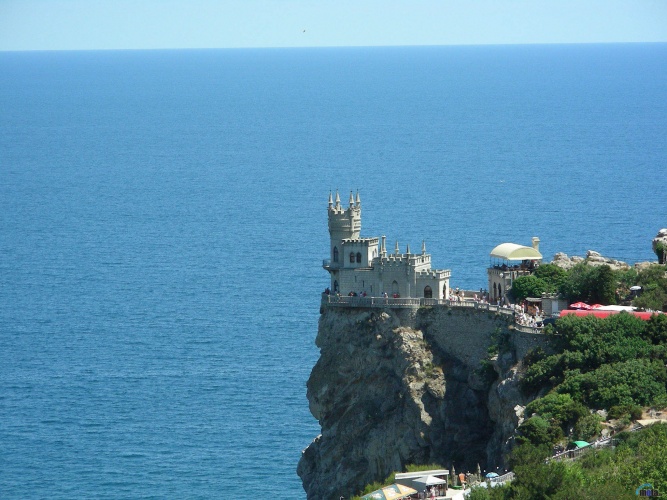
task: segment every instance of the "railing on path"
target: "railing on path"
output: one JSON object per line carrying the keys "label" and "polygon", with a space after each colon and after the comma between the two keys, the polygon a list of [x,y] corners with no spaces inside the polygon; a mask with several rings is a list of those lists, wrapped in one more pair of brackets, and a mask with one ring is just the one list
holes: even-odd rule
{"label": "railing on path", "polygon": [[[590,450],[608,447],[615,447],[618,443],[618,439],[609,437],[607,438],[596,441],[585,447],[572,450],[566,450],[556,454],[551,457],[546,459],[547,463],[554,461],[556,462],[566,460],[575,460],[579,458],[584,454]],[[634,431],[638,428],[634,428],[629,431]]]}
{"label": "railing on path", "polygon": [[343,296],[323,293],[322,296],[322,303],[331,306],[338,307],[396,308],[417,308],[427,306],[444,306],[457,308],[481,310],[500,313],[509,316],[514,316],[514,312],[512,309],[477,301],[468,300],[460,301],[430,298],[408,298]]}
{"label": "railing on path", "polygon": [[494,483],[500,483],[500,484],[511,481],[515,478],[515,473],[511,471],[497,477],[491,478],[488,479],[489,482]]}

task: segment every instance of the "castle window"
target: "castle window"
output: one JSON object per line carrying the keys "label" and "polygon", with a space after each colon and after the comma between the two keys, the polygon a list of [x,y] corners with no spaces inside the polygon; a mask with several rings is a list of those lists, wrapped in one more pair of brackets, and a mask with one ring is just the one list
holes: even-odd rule
{"label": "castle window", "polygon": [[424,289],[424,298],[432,298],[432,289],[431,287],[427,285]]}
{"label": "castle window", "polygon": [[339,260],[339,252],[337,247],[334,247],[333,252],[333,260],[334,262],[338,262]]}
{"label": "castle window", "polygon": [[354,252],[351,252],[350,255],[350,263],[355,263],[355,256]]}
{"label": "castle window", "polygon": [[340,292],[339,291],[339,285],[337,280],[335,280],[334,283],[333,287],[334,289],[334,293]]}
{"label": "castle window", "polygon": [[397,281],[395,279],[392,283],[391,290],[392,290],[392,294],[397,294],[399,291],[399,286]]}
{"label": "castle window", "polygon": [[357,263],[361,263],[362,261],[362,257],[361,253],[358,252],[356,255],[356,259]]}

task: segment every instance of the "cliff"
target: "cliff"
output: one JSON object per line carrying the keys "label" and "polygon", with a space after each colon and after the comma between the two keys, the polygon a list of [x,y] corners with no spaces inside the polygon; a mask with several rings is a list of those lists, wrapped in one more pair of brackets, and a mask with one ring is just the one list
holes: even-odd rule
{"label": "cliff", "polygon": [[[319,420],[322,432],[304,451],[297,470],[309,499],[326,500],[352,496],[368,483],[386,478],[391,472],[403,470],[407,464],[438,463],[447,466],[454,464],[457,470],[474,470],[479,462],[486,469],[503,466],[503,455],[509,450],[526,402],[518,390],[516,374],[522,357],[533,347],[549,348],[546,337],[514,331],[510,318],[493,312],[437,306],[417,309],[322,308],[316,343],[322,352],[306,386],[311,413]],[[491,364],[484,364],[490,345],[500,345],[500,353]]]}

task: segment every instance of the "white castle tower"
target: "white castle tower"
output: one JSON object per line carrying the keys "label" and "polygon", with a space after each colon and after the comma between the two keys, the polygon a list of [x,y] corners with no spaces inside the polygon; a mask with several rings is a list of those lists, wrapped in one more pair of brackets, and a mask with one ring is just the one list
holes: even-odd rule
{"label": "white castle tower", "polygon": [[382,245],[379,249],[379,237],[361,238],[361,201],[358,191],[356,197],[350,192],[349,205],[346,209],[341,204],[339,195],[336,191],[335,202],[330,192],[328,203],[328,223],[330,238],[330,258],[324,261],[323,267],[330,273],[332,293],[378,296],[411,297],[443,298],[449,295],[450,270],[431,270],[431,256],[426,254],[424,241],[421,254],[411,254],[409,244],[405,254],[399,253],[398,242],[394,254],[387,254],[386,245],[386,238],[382,236]]}

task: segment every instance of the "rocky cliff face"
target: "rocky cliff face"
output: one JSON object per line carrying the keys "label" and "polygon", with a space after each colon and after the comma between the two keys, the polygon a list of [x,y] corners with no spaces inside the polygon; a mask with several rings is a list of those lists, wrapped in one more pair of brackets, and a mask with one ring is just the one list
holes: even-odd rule
{"label": "rocky cliff face", "polygon": [[[503,454],[509,450],[514,430],[520,421],[524,404],[517,383],[517,352],[525,353],[536,340],[513,335],[507,319],[487,312],[454,310],[439,307],[416,310],[390,310],[354,308],[325,308],[320,319],[316,343],[322,354],[313,370],[307,385],[311,413],[319,420],[322,432],[304,452],[297,469],[309,499],[334,499],[355,494],[367,483],[383,479],[392,472],[403,470],[407,464],[436,463],[449,466],[453,463],[458,470],[474,470],[479,462],[483,468],[502,466]],[[489,345],[514,338],[493,365],[481,366]]]}
{"label": "rocky cliff face", "polygon": [[658,255],[659,263],[662,264],[667,264],[667,251],[664,249],[667,249],[667,228],[660,230],[656,236],[652,241],[652,248],[654,252]]}

